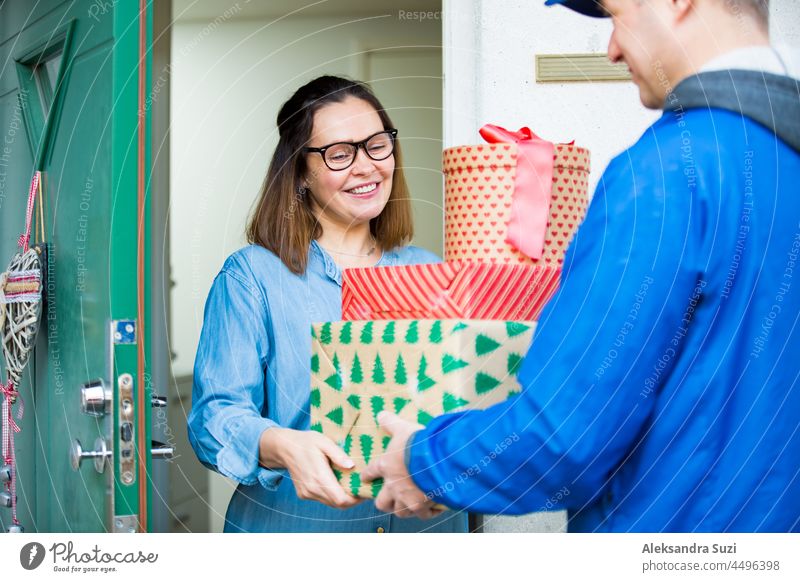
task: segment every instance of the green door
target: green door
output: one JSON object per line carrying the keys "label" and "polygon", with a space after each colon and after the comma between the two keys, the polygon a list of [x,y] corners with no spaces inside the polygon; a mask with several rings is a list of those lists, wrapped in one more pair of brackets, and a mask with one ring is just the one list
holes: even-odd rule
{"label": "green door", "polygon": [[[18,520],[26,531],[55,532],[145,531],[149,528],[151,441],[147,328],[149,258],[145,243],[149,234],[148,180],[150,173],[148,90],[152,18],[150,2],[123,1],[5,0],[0,7],[0,265],[2,271],[17,249],[17,238],[24,229],[28,185],[35,170],[42,171],[42,197],[36,213],[42,222],[31,241],[46,244],[45,299],[37,345],[19,391],[25,408],[16,440]],[[11,523],[11,508],[0,508],[0,521],[6,530]]]}

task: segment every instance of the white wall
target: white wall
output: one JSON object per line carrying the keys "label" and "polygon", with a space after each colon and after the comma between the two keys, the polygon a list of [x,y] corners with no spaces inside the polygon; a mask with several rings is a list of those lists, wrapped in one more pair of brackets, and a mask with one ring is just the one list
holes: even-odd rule
{"label": "white wall", "polygon": [[402,21],[396,12],[388,16],[370,17],[284,19],[280,21],[223,19],[199,22],[177,21],[173,27],[171,201],[172,278],[175,283],[172,298],[172,350],[176,355],[173,365],[175,375],[190,373],[202,323],[203,305],[212,281],[228,254],[246,244],[243,235],[247,216],[260,187],[277,140],[275,120],[280,105],[302,84],[324,72],[360,78],[364,64],[363,50],[415,44],[441,46],[441,21]]}
{"label": "white wall", "polygon": [[[611,29],[611,20],[584,17],[562,7],[544,7],[544,0],[445,0],[444,42],[445,46],[445,146],[481,142],[477,130],[485,123],[494,123],[514,130],[526,125],[539,135],[552,141],[574,141],[592,151],[591,190],[610,160],[638,138],[644,130],[659,114],[645,109],[639,102],[638,92],[631,82],[541,84],[535,83],[535,55],[561,53],[605,53]],[[800,3],[796,0],[771,0],[773,42],[800,48]]]}

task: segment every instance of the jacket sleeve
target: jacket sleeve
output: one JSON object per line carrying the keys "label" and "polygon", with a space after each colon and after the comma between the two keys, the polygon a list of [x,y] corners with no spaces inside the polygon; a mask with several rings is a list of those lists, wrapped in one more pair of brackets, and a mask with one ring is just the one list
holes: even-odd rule
{"label": "jacket sleeve", "polygon": [[643,436],[645,422],[653,413],[658,380],[668,375],[681,346],[681,331],[688,307],[703,287],[698,267],[696,234],[701,212],[695,208],[685,182],[644,167],[634,171],[626,154],[614,160],[602,178],[585,220],[567,252],[560,289],[543,312],[531,346],[518,373],[522,394],[483,411],[475,410],[438,417],[411,439],[406,461],[413,479],[423,491],[450,507],[489,513],[518,514],[547,509],[580,508],[603,494],[610,477]]}
{"label": "jacket sleeve", "polygon": [[269,338],[269,314],[265,299],[245,277],[231,269],[224,268],[213,283],[205,308],[204,321],[194,367],[193,401],[188,420],[189,440],[199,460],[208,467],[242,484],[251,485],[258,483],[271,491],[277,487],[285,471],[265,469],[259,465],[259,439],[264,431],[278,425],[266,417],[265,378]]}

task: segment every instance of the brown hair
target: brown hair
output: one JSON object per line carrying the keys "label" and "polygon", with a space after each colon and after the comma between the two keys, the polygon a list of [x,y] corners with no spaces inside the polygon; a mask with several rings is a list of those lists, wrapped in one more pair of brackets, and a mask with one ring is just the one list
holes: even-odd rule
{"label": "brown hair", "polygon": [[[387,130],[394,127],[381,102],[364,83],[333,76],[321,76],[299,88],[282,107],[277,118],[279,140],[246,231],[248,242],[260,245],[276,254],[291,271],[299,275],[305,273],[310,243],[322,235],[322,227],[311,210],[309,195],[300,189],[301,181],[307,169],[304,148],[310,140],[315,112],[329,103],[339,103],[350,97],[361,99],[373,106]],[[370,221],[370,231],[382,249],[390,249],[407,243],[413,236],[412,216],[409,192],[402,168],[400,144],[396,143],[394,152],[395,164],[391,192],[386,206],[380,215]]]}

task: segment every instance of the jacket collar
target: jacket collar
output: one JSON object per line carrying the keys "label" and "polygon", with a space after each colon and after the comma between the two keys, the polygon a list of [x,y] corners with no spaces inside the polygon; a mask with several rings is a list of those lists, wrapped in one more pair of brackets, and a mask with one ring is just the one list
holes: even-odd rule
{"label": "jacket collar", "polygon": [[664,109],[674,111],[698,108],[712,108],[728,110],[749,118],[765,127],[796,151],[800,153],[800,80],[787,76],[751,70],[729,69],[705,72],[689,77],[678,84],[673,93],[665,102]]}

